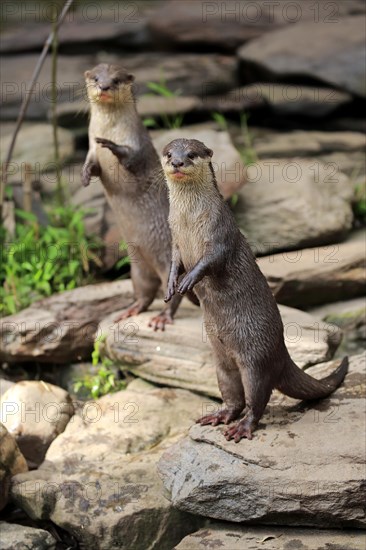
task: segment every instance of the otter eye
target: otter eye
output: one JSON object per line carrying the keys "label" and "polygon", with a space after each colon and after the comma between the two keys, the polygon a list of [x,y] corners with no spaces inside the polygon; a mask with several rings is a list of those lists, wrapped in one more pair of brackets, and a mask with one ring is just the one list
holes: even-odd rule
{"label": "otter eye", "polygon": [[117,85],[120,81],[118,78],[113,78],[112,83],[113,81],[113,84]]}
{"label": "otter eye", "polygon": [[94,79],[93,80],[96,82],[98,82],[99,78],[96,76],[92,78]]}
{"label": "otter eye", "polygon": [[191,152],[187,154],[187,157],[192,160],[192,159],[196,158],[196,154],[192,152]]}
{"label": "otter eye", "polygon": [[170,152],[168,152],[166,156],[167,156],[167,157],[169,160],[172,156]]}

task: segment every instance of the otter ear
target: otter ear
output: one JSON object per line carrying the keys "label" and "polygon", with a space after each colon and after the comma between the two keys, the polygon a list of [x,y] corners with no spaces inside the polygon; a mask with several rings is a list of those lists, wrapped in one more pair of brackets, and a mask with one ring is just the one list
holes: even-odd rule
{"label": "otter ear", "polygon": [[127,82],[131,83],[134,82],[135,78],[136,77],[132,74],[128,74],[127,77]]}
{"label": "otter ear", "polygon": [[213,150],[212,150],[208,148],[206,150],[207,154],[211,157],[213,156]]}
{"label": "otter ear", "polygon": [[84,76],[87,80],[90,76],[91,72],[92,71],[88,70],[84,72]]}

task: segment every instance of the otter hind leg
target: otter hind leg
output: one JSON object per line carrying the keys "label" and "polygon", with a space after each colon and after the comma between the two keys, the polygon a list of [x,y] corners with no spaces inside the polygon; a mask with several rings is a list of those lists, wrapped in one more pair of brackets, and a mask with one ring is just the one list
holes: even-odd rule
{"label": "otter hind leg", "polygon": [[235,424],[227,429],[224,434],[227,440],[233,439],[237,443],[243,438],[252,439],[252,433],[256,428],[270,398],[272,390],[272,383],[268,376],[262,375],[257,371],[252,368],[242,367],[241,372],[243,383],[245,389],[246,403],[246,412],[244,418],[239,421]]}
{"label": "otter hind leg", "polygon": [[146,262],[140,257],[131,263],[131,276],[136,300],[129,306],[118,314],[114,321],[115,322],[119,322],[119,321],[146,311],[154,299],[160,287],[161,283],[160,278],[154,273]]}
{"label": "otter hind leg", "polygon": [[216,426],[219,424],[227,424],[239,417],[245,407],[245,396],[244,389],[239,370],[235,362],[224,353],[221,343],[217,341],[216,346],[212,338],[211,339],[216,355],[216,366],[218,383],[224,404],[224,408],[214,413],[206,415],[196,421],[202,425],[206,425],[210,424]]}

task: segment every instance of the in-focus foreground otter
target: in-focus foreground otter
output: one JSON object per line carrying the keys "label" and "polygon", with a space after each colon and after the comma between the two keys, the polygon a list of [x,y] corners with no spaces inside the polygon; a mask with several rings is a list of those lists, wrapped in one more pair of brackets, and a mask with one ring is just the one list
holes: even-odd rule
{"label": "in-focus foreground otter", "polygon": [[258,267],[249,245],[239,229],[232,213],[218,190],[211,162],[212,151],[197,140],[176,139],[164,148],[162,162],[169,189],[170,209],[169,219],[172,235],[172,260],[167,292],[166,301],[172,299],[177,293],[183,295],[194,288],[203,309],[205,326],[216,356],[218,381],[225,407],[219,412],[205,416],[197,421],[203,424],[227,424],[236,419],[244,412],[244,418],[225,431],[225,438],[237,441],[244,437],[250,439],[262,415],[274,388],[291,397],[304,400],[311,400],[326,397],[340,385],[348,371],[348,358],[344,359],[339,367],[329,376],[321,380],[316,380],[303,371],[292,361],[284,342],[283,325],[277,305],[264,276]]}
{"label": "in-focus foreground otter", "polygon": [[[100,64],[93,69],[85,72],[85,77],[91,115],[89,129],[89,150],[82,172],[82,182],[84,186],[88,185],[92,176],[100,176],[107,198],[114,212],[123,238],[132,250],[131,265],[131,275],[136,301],[116,318],[116,321],[145,311],[154,299],[161,284],[166,285],[170,268],[171,236],[167,220],[169,208],[168,196],[159,158],[136,110],[132,85],[134,77],[121,67],[107,64]],[[155,330],[160,329],[164,330],[165,324],[171,323],[175,312],[182,298],[177,294],[172,303],[149,323]]]}

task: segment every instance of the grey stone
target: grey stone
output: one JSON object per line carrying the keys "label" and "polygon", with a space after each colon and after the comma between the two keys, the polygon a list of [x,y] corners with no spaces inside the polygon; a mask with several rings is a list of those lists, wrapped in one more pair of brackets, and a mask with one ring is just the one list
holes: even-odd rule
{"label": "grey stone", "polygon": [[296,158],[287,159],[267,159],[248,166],[245,171],[248,181],[238,194],[238,199],[234,212],[239,226],[256,252],[261,255],[279,250],[288,250],[327,244],[338,241],[348,233],[352,226],[353,215],[352,211],[353,187],[348,177],[333,166],[328,166],[318,161]]}
{"label": "grey stone", "polygon": [[[9,166],[9,183],[15,181],[19,182],[23,180],[27,163],[30,167],[33,181],[39,179],[42,173],[54,170],[55,166],[52,126],[49,124],[24,124],[21,129],[18,135],[11,163]],[[72,133],[68,130],[59,128],[58,132],[60,163],[65,163],[74,154],[74,141]],[[2,158],[6,157],[12,136],[8,135],[0,137],[0,150]]]}
{"label": "grey stone", "polygon": [[48,450],[45,461],[38,470],[14,478],[12,489],[12,500],[34,519],[50,520],[76,537],[80,544],[94,549],[116,550],[122,547],[137,550],[144,548],[169,550],[184,536],[201,525],[201,520],[175,510],[163,495],[161,483],[156,472],[156,463],[165,449],[181,437],[210,400],[183,390],[158,389],[140,383],[137,387],[106,396],[97,401],[87,402],[71,420],[65,430],[53,443]]}
{"label": "grey stone", "polygon": [[4,425],[0,422],[0,511],[4,508],[8,501],[9,488],[12,476],[19,473],[26,472],[28,469],[27,463],[24,457],[20,451],[15,439],[8,431]]}
{"label": "grey stone", "polygon": [[345,532],[337,530],[321,530],[279,527],[249,527],[218,523],[213,523],[184,538],[174,549],[179,550],[204,550],[218,548],[229,550],[257,550],[261,548],[265,550],[323,550],[332,548],[341,550],[364,550],[366,543],[366,535],[363,531],[349,530]]}
{"label": "grey stone", "polygon": [[254,80],[254,74],[257,80],[265,75],[279,78],[288,78],[296,76],[309,77],[347,91],[358,96],[365,97],[366,91],[364,71],[365,61],[364,38],[364,15],[357,15],[340,18],[337,14],[337,6],[334,2],[332,17],[328,11],[328,17],[323,17],[310,21],[303,21],[272,32],[250,42],[239,49],[239,56],[242,62],[242,74],[245,75],[249,70]]}
{"label": "grey stone", "polygon": [[56,540],[50,533],[42,529],[1,521],[0,524],[1,537],[0,546],[1,550],[56,550]]}
{"label": "grey stone", "polygon": [[[275,393],[252,441],[244,440],[237,444],[224,438],[221,427],[203,427],[197,424],[191,428],[188,436],[171,447],[160,459],[158,467],[165,486],[170,494],[173,505],[181,510],[226,521],[321,527],[366,527],[364,470],[365,452],[364,436],[366,427],[364,406],[366,354],[350,357],[350,368],[343,384],[329,398],[307,406]],[[321,378],[336,367],[333,362],[313,367],[308,370],[312,375]]]}
{"label": "grey stone", "polygon": [[[148,321],[154,311],[158,312],[163,305],[158,301],[154,301],[151,311],[129,319],[116,325],[112,316],[104,319],[100,325],[100,333],[106,336],[101,345],[101,351],[115,363],[137,376],[155,383],[192,390],[214,397],[221,397],[217,384],[213,355],[208,339],[200,310],[184,302],[178,311],[174,324],[164,332],[153,332],[148,326]],[[334,326],[319,321],[305,312],[282,306],[280,309],[283,320],[286,343],[293,359],[301,367],[308,366],[331,358],[341,339],[341,332]]]}
{"label": "grey stone", "polygon": [[321,154],[332,153],[336,151],[365,151],[366,139],[364,134],[356,132],[331,132],[309,131],[302,131],[298,130],[287,133],[266,132],[266,135],[258,139],[253,139],[253,146],[257,154],[261,158],[293,157],[302,156],[316,156]]}
{"label": "grey stone", "polygon": [[365,257],[365,243],[366,233],[364,229],[352,233],[345,242],[317,248],[311,248],[275,254],[259,258],[258,264],[265,276],[278,302],[295,307],[308,307],[364,295],[366,262]]}
{"label": "grey stone", "polygon": [[29,307],[16,314],[4,317],[0,321],[0,360],[12,363],[19,361],[66,363],[89,357],[93,347],[94,338],[98,330],[98,323],[108,314],[127,307],[133,301],[133,291],[131,281],[127,280],[89,285],[57,294],[34,303]]}
{"label": "grey stone", "polygon": [[73,406],[70,395],[63,389],[43,381],[22,381],[13,385],[0,399],[1,410],[0,419],[3,424],[15,438],[20,449],[27,461],[30,468],[36,467],[43,462],[47,449],[55,438],[62,433],[74,412]]}

